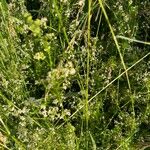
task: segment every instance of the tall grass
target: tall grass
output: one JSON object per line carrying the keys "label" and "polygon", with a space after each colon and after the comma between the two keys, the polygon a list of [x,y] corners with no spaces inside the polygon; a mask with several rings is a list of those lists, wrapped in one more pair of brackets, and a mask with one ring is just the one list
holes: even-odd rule
{"label": "tall grass", "polygon": [[[12,149],[62,150],[81,150],[79,149],[94,150],[112,150],[145,149],[150,147],[149,121],[150,113],[150,80],[149,67],[150,63],[149,58],[149,37],[147,36],[143,39],[142,31],[149,35],[148,25],[149,27],[148,16],[145,12],[149,6],[147,1],[143,3],[139,1],[110,1],[96,0],[98,1],[68,0],[26,1],[22,0],[18,1],[9,1],[1,0],[0,5],[0,105],[0,149]],[[145,11],[142,11],[143,7]],[[142,17],[143,13],[145,17]]]}

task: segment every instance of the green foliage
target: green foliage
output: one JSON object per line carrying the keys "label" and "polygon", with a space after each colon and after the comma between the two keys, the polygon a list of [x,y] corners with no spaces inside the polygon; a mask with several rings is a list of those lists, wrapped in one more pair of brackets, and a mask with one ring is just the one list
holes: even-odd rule
{"label": "green foliage", "polygon": [[14,150],[18,149],[55,150],[73,150],[88,149],[133,150],[150,147],[150,88],[150,75],[149,71],[150,67],[149,52],[150,39],[149,22],[149,4],[148,0],[144,2],[128,0],[113,1],[105,0],[88,1],[80,0],[21,0],[17,1],[13,0],[7,1],[1,0],[0,5],[0,100],[0,149],[10,149]]}

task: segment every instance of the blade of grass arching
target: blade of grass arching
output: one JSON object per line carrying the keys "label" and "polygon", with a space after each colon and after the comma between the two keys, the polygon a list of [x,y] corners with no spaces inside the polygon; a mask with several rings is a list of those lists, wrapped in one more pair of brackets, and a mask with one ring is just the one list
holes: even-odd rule
{"label": "blade of grass arching", "polygon": [[143,44],[148,45],[150,45],[150,42],[147,42],[139,40],[133,39],[123,36],[116,36],[116,38],[121,39],[128,40],[130,42],[134,42]]}
{"label": "blade of grass arching", "polygon": [[[95,98],[102,92],[106,89],[112,84],[125,74],[126,74],[126,72],[130,70],[135,66],[138,64],[144,59],[150,55],[150,52],[148,53],[144,56],[131,66],[128,68],[123,72],[119,75],[117,77],[104,87],[92,97],[89,99],[88,104],[90,102]],[[83,104],[82,106],[75,111],[69,118],[70,119],[81,110],[84,106]],[[59,127],[58,125],[58,129],[63,126],[66,122],[62,123]]]}
{"label": "blade of grass arching", "polygon": [[102,0],[98,0],[103,13],[107,22],[110,29],[110,31],[112,35],[114,41],[119,54],[121,61],[122,64],[124,69],[126,72],[125,72],[128,84],[128,86],[131,93],[131,87],[128,75],[127,69],[122,55],[121,52],[119,45],[119,44],[116,37],[111,24],[107,15],[106,11],[104,7],[103,2]]}

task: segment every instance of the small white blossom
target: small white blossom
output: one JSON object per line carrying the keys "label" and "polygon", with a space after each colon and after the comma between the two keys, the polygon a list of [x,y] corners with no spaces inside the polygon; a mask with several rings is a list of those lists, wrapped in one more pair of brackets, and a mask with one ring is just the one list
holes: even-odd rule
{"label": "small white blossom", "polygon": [[76,72],[77,71],[73,68],[71,68],[70,71],[70,75],[74,75]]}
{"label": "small white blossom", "polygon": [[85,1],[83,0],[79,0],[78,4],[80,7],[83,6]]}
{"label": "small white blossom", "polygon": [[60,0],[60,2],[65,3],[67,3],[67,0]]}
{"label": "small white blossom", "polygon": [[34,59],[40,60],[44,60],[45,58],[45,54],[44,56],[43,52],[38,52],[34,55]]}

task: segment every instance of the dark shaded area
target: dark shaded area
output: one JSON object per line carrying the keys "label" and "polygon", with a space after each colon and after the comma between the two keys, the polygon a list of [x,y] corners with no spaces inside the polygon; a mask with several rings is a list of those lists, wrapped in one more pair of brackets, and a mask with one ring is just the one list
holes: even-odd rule
{"label": "dark shaded area", "polygon": [[39,99],[43,97],[44,97],[45,91],[45,89],[43,85],[42,84],[36,85],[35,84],[35,80],[30,78],[28,81],[30,82],[26,85],[28,90],[29,91],[32,91],[28,93],[30,94],[30,97],[34,97],[35,99]]}
{"label": "dark shaded area", "polygon": [[5,1],[9,4],[11,1],[12,0],[7,0]]}
{"label": "dark shaded area", "polygon": [[138,17],[138,21],[140,29],[139,27],[138,37],[142,40],[149,41],[150,41],[150,18],[149,20],[150,16],[150,2],[146,1],[148,2],[143,3],[143,6],[139,8]]}
{"label": "dark shaded area", "polygon": [[33,19],[37,19],[38,17],[40,8],[42,3],[41,4],[40,0],[26,0],[25,3],[25,5],[27,9],[31,14],[33,18]]}

